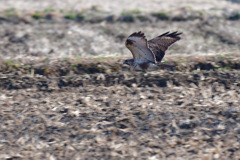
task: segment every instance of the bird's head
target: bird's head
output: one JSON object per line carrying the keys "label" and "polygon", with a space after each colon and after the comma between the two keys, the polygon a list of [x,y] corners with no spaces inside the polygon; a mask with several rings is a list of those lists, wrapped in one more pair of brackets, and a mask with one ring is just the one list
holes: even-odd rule
{"label": "bird's head", "polygon": [[134,63],[134,59],[126,59],[123,63],[123,64],[132,65]]}
{"label": "bird's head", "polygon": [[127,48],[132,47],[136,45],[136,41],[132,39],[128,38],[125,43],[125,45]]}
{"label": "bird's head", "polygon": [[133,41],[129,39],[127,39],[125,43],[126,46],[131,45],[133,45]]}

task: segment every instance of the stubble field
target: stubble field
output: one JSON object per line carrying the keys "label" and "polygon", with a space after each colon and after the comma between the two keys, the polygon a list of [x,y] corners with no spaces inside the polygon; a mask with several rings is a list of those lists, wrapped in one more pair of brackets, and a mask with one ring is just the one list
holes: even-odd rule
{"label": "stubble field", "polygon": [[[171,12],[162,12],[147,10],[140,4],[138,9],[131,6],[129,10],[121,8],[116,9],[114,13],[100,11],[102,5],[82,9],[81,16],[76,12],[54,10],[47,0],[38,7],[40,11],[36,12],[36,3],[31,1],[23,2],[21,8],[9,9],[13,2],[2,2],[0,21],[0,62],[0,159],[150,159],[240,159],[240,90],[239,29],[240,21],[235,11],[240,6],[226,1],[221,1],[218,8],[213,8],[218,1],[207,2],[199,8],[193,6],[196,2],[187,1]],[[143,31],[149,39],[164,32],[177,30],[183,32],[182,39],[169,49],[164,62],[178,66],[173,70],[163,70],[152,72],[129,72],[128,67],[122,64],[123,60],[131,56],[129,51],[124,47],[124,42],[128,35],[139,30]],[[229,6],[233,10],[226,12],[224,6]],[[117,7],[117,1],[109,7]],[[127,7],[127,3],[123,0],[123,6]],[[74,4],[68,2],[69,8]],[[170,2],[164,6],[171,7]],[[31,9],[26,8],[31,4]]]}

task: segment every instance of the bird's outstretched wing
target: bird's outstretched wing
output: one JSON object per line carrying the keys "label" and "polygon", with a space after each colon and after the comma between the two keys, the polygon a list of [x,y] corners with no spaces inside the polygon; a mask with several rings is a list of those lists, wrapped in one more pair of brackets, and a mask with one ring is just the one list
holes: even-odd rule
{"label": "bird's outstretched wing", "polygon": [[147,39],[145,38],[144,33],[140,32],[135,32],[128,37],[125,43],[126,46],[132,53],[135,61],[150,61],[155,63],[155,56],[151,50],[148,47]]}
{"label": "bird's outstretched wing", "polygon": [[156,58],[157,63],[158,62],[162,62],[161,61],[163,58],[165,54],[165,52],[168,48],[171,45],[175,42],[181,39],[179,36],[180,35],[183,33],[178,33],[177,31],[172,33],[167,32],[155,38],[148,41],[148,45],[151,50],[154,54]]}

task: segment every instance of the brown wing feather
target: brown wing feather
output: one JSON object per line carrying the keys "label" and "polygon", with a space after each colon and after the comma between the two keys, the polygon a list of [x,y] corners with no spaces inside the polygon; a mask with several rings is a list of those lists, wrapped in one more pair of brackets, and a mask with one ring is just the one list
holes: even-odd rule
{"label": "brown wing feather", "polygon": [[161,62],[161,61],[163,58],[165,54],[165,52],[168,48],[171,45],[175,42],[181,39],[179,36],[180,35],[183,33],[178,33],[177,31],[172,33],[167,32],[155,38],[148,41],[148,43],[149,47],[155,55],[156,59],[157,62]]}
{"label": "brown wing feather", "polygon": [[148,45],[147,40],[142,32],[141,31],[139,32],[135,32],[128,37],[125,44],[128,49],[132,52],[133,56],[136,61],[140,60],[143,61],[150,61],[155,62],[155,56],[151,50],[149,49]]}

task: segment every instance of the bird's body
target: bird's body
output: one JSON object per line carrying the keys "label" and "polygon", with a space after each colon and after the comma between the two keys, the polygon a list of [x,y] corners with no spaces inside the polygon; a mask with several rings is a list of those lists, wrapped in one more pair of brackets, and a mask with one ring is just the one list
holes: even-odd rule
{"label": "bird's body", "polygon": [[134,59],[127,59],[124,64],[128,64],[130,66],[130,70],[135,71],[133,70],[138,71],[153,71],[158,70],[158,69],[167,67],[167,68],[171,67],[175,67],[174,66],[166,64],[159,63],[155,63],[150,61],[140,62],[135,62]]}
{"label": "bird's body", "polygon": [[165,52],[169,46],[180,39],[179,35],[182,33],[175,32],[171,33],[167,32],[155,38],[148,41],[146,39],[143,32],[142,34],[141,30],[140,32],[131,34],[127,39],[125,43],[126,47],[130,50],[133,56],[133,59],[128,59],[124,61],[124,65],[125,64],[129,65],[131,70],[140,70],[149,71],[156,70],[160,68],[169,67],[174,67],[169,65],[160,63],[163,58],[165,54]]}

